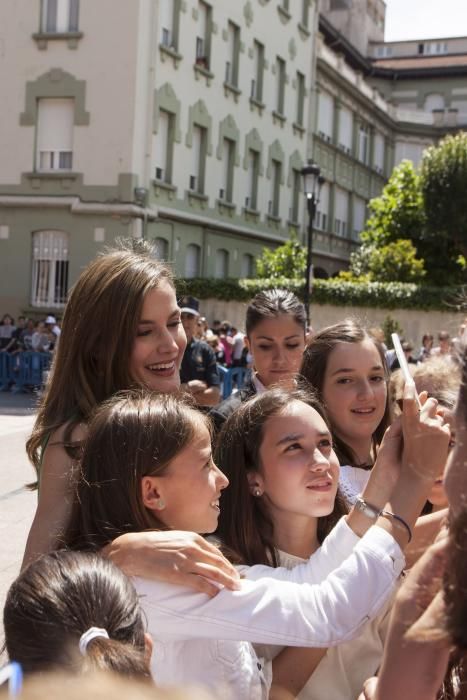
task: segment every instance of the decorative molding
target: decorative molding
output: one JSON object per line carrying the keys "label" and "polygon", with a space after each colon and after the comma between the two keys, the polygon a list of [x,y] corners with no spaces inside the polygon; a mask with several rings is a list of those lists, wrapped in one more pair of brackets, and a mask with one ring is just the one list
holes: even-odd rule
{"label": "decorative molding", "polygon": [[35,126],[37,121],[38,100],[42,98],[74,98],[74,125],[79,126],[88,126],[90,122],[90,115],[85,109],[86,81],[77,80],[72,74],[66,72],[59,68],[55,68],[38,77],[35,81],[27,81],[26,85],[25,108],[24,112],[20,114],[20,126]]}

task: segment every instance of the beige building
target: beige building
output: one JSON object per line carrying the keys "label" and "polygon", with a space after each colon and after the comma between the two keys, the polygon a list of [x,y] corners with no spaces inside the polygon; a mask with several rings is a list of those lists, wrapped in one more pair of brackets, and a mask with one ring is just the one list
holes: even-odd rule
{"label": "beige building", "polygon": [[309,141],[310,93],[317,14],[314,0],[248,0],[244,2],[183,0],[5,0],[0,5],[0,48],[4,79],[0,84],[2,112],[0,175],[0,293],[3,311],[38,315],[62,308],[69,288],[85,264],[106,244],[123,235],[143,236],[156,241],[159,256],[172,261],[179,276],[237,277],[254,275],[255,259],[265,246],[284,241],[291,231],[304,229],[304,206],[299,173],[312,147]]}

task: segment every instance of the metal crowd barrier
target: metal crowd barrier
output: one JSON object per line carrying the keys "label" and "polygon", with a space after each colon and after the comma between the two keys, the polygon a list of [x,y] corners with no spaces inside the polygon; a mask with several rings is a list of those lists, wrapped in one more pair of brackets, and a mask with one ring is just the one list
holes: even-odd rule
{"label": "metal crowd barrier", "polygon": [[0,390],[5,390],[14,385],[13,391],[21,391],[26,388],[36,388],[42,386],[44,374],[49,368],[51,363],[52,357],[51,353],[44,353],[28,351],[24,351],[16,354],[0,353]]}
{"label": "metal crowd barrier", "polygon": [[233,390],[234,386],[238,389],[242,389],[246,376],[248,370],[243,367],[237,367],[227,368],[217,364],[222,384],[222,398],[225,399],[229,397]]}

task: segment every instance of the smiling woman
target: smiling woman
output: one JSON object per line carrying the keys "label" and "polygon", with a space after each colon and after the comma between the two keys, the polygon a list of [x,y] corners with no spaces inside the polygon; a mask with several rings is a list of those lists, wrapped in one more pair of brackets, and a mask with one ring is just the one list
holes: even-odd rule
{"label": "smiling woman", "polygon": [[[64,312],[62,331],[51,373],[32,434],[27,444],[28,455],[37,470],[40,488],[38,506],[28,539],[24,560],[25,565],[42,554],[60,547],[63,535],[69,524],[74,504],[78,457],[87,435],[87,422],[97,406],[119,391],[138,386],[165,393],[178,392],[180,385],[179,371],[186,341],[176,300],[173,278],[169,268],[157,260],[151,247],[145,241],[127,241],[99,256],[82,272],[71,293]],[[147,575],[159,575],[170,580],[188,583],[213,595],[218,589],[198,572],[231,587],[236,578],[234,570],[215,548],[195,535],[151,533],[120,541],[111,547],[109,555],[124,569],[138,561]]]}

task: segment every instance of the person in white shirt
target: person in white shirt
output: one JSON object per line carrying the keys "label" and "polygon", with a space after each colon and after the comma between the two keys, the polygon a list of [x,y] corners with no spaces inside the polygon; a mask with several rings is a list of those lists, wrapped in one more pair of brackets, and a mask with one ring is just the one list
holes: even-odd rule
{"label": "person in white shirt", "polygon": [[[267,699],[271,683],[271,665],[258,658],[250,643],[327,647],[355,637],[368,619],[376,614],[391,593],[405,563],[400,547],[405,545],[421,498],[423,502],[428,475],[434,470],[433,461],[450,436],[430,403],[420,415],[413,401],[405,423],[419,441],[422,436],[424,449],[406,454],[406,461],[389,506],[400,513],[400,522],[392,518],[377,517],[377,527],[368,527],[374,520],[374,507],[367,505],[363,512],[356,509],[336,526],[322,546],[309,560],[291,570],[261,566],[244,567],[237,591],[222,590],[212,598],[180,586],[134,578],[154,641],[153,673],[158,684],[191,683],[209,686],[236,700]],[[207,533],[216,530],[220,509],[220,495],[229,482],[212,460],[208,419],[173,395],[146,395],[136,392],[117,396],[99,407],[90,423],[82,459],[76,519],[72,522],[66,543],[75,548],[99,549],[123,532],[173,528]],[[323,509],[333,509],[339,467],[331,448],[319,458],[316,447],[331,436],[319,413],[312,412],[315,444],[308,468],[312,474],[326,472],[329,485],[322,489]],[[411,483],[410,498],[407,494],[407,481]]]}

